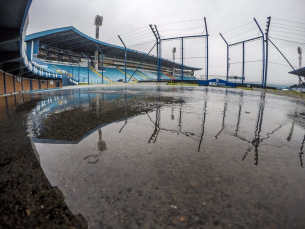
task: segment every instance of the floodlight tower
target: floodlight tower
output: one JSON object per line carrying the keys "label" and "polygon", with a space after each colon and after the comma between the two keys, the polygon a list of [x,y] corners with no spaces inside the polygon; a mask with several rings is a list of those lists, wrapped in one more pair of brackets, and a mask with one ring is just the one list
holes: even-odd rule
{"label": "floodlight tower", "polygon": [[[301,47],[298,47],[297,50],[299,55],[298,60],[299,58],[299,70],[302,66],[302,51]],[[301,84],[301,79],[299,74],[299,84]]]}
{"label": "floodlight tower", "polygon": [[[175,46],[172,50],[173,54],[173,62],[175,62],[175,58],[176,48]],[[175,76],[175,72],[174,65],[173,66],[173,71],[172,72],[173,76]]]}
{"label": "floodlight tower", "polygon": [[96,39],[99,39],[99,27],[100,27],[102,26],[103,18],[102,16],[96,15],[94,20],[94,24],[96,27]]}
{"label": "floodlight tower", "polygon": [[[103,18],[102,16],[96,15],[94,20],[94,24],[96,27],[96,34],[95,38],[98,39],[99,39],[99,27],[101,27],[102,26]],[[98,71],[99,55],[98,56],[99,50],[95,50],[94,57],[95,55],[94,66],[95,70]]]}

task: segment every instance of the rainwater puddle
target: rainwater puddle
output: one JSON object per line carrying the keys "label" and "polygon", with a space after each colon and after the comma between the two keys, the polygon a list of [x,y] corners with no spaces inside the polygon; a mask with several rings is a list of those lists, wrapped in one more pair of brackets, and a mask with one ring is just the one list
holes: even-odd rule
{"label": "rainwater puddle", "polygon": [[273,95],[247,91],[217,88],[193,87],[123,87],[115,89],[99,88],[84,90],[72,90],[59,96],[46,98],[36,106],[28,117],[28,132],[33,135],[38,159],[44,172],[52,186],[58,186],[65,198],[68,208],[75,214],[81,214],[87,221],[90,228],[209,228],[218,226],[235,228],[242,227],[250,228],[275,227],[298,227],[304,223],[305,207],[303,153],[305,133],[302,113],[305,109],[304,102]]}

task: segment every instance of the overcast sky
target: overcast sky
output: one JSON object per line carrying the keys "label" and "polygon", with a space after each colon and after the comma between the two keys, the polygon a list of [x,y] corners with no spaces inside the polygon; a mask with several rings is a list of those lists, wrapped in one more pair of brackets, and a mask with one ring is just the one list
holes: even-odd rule
{"label": "overcast sky", "polygon": [[[202,34],[204,25],[203,18],[206,17],[208,26],[209,36],[209,75],[226,75],[226,45],[219,35],[220,34],[252,21],[254,16],[264,31],[268,15],[273,18],[282,19],[300,22],[305,22],[305,0],[103,0],[33,0],[29,13],[30,15],[30,21],[27,34],[33,33],[45,30],[69,26],[73,26],[80,31],[91,37],[95,37],[94,17],[98,14],[104,17],[103,24],[100,30],[100,40],[111,43],[118,44],[117,35],[121,35],[127,33],[126,36],[140,32],[146,33],[146,36],[140,37],[136,40],[126,38],[127,42],[140,42],[151,38],[149,32],[149,24],[156,24],[160,31],[162,37],[169,37],[179,35]],[[236,41],[240,38],[258,34],[258,31],[252,31],[242,35],[236,36],[255,27],[253,23],[223,35],[228,38],[233,36],[232,41]],[[179,21],[189,21],[162,26],[161,25]],[[144,27],[144,29],[129,33],[128,32]],[[185,30],[183,29],[196,28],[196,29]]]}

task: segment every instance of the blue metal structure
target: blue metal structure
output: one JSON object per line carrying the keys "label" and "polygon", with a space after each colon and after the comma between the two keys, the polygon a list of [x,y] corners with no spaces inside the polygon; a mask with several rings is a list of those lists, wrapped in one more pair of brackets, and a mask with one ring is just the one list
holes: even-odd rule
{"label": "blue metal structure", "polygon": [[184,50],[183,43],[184,45],[183,38],[182,36],[181,41],[181,59],[182,57],[181,61],[182,65],[181,72],[181,79],[183,82],[184,70],[183,66],[184,62]]}
{"label": "blue metal structure", "polygon": [[226,77],[226,81],[228,81],[229,66],[229,45],[221,33],[219,33],[222,38],[226,44],[227,46],[227,70]]}
{"label": "blue metal structure", "polygon": [[78,82],[80,82],[80,63],[75,59],[77,58],[73,58],[75,62],[76,61],[77,62],[79,66],[78,69]]}
{"label": "blue metal structure", "polygon": [[82,55],[87,59],[88,67],[88,86],[89,84],[89,60],[86,55],[82,52]]}
{"label": "blue metal structure", "polygon": [[104,69],[103,65],[104,59],[104,55],[100,48],[96,45],[97,49],[102,55],[102,84],[104,84],[104,73],[103,75]]}
{"label": "blue metal structure", "polygon": [[125,53],[124,57],[125,61],[125,83],[127,83],[126,67],[126,65],[127,59],[126,61],[127,57],[127,55],[126,46],[120,36],[118,34],[118,36],[122,43],[125,49]]}
{"label": "blue metal structure", "polygon": [[157,49],[157,81],[160,82],[161,80],[161,41],[159,33],[156,25],[155,24],[153,28],[153,25],[149,25],[156,39]]}

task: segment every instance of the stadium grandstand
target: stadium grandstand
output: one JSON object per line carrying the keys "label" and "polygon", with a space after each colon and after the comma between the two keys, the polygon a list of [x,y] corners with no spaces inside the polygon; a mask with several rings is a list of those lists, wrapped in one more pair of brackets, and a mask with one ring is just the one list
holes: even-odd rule
{"label": "stadium grandstand", "polygon": [[[26,30],[29,23],[28,11],[32,1],[26,1],[7,1],[5,7],[11,11],[2,11],[0,25],[1,29],[0,54],[1,52],[0,65],[0,94],[12,93],[20,91],[34,90],[72,85],[81,83],[90,84],[111,84],[117,82],[131,82],[135,83],[139,82],[180,80],[183,72],[183,80],[195,80],[194,72],[202,69],[189,66],[164,58],[158,59],[157,56],[144,52],[126,48],[127,59],[125,64],[125,47],[114,45],[97,40],[82,33],[73,27],[68,27],[53,29],[32,34],[26,36]],[[157,61],[162,61],[162,66],[158,72]],[[11,15],[17,15],[13,19]]]}
{"label": "stadium grandstand", "polygon": [[[75,84],[82,83],[91,83],[96,84],[103,83],[126,82],[157,81],[157,57],[153,55],[135,50],[127,49],[126,78],[125,77],[125,48],[99,41],[84,34],[73,27],[65,27],[41,32],[25,36],[25,40],[26,46],[26,59],[34,66],[47,72],[51,75],[56,77],[59,73],[60,77],[67,76],[70,82]],[[167,81],[179,79],[179,68],[181,76],[181,64],[167,59],[161,59],[162,63],[162,67],[160,75],[161,80],[167,80]],[[201,69],[183,65],[184,79],[189,80],[194,79],[194,71]],[[172,73],[173,69],[177,69],[174,77]],[[103,56],[101,59],[101,52]]]}

